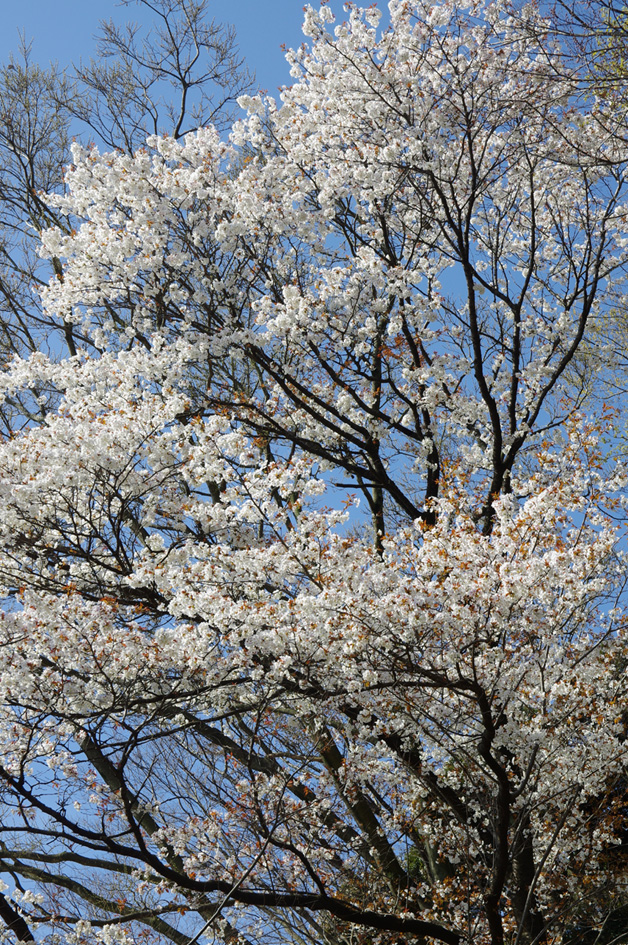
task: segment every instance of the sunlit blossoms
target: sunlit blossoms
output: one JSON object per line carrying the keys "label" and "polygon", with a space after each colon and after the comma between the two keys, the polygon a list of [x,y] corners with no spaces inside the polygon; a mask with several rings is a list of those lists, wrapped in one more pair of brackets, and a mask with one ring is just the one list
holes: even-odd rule
{"label": "sunlit blossoms", "polygon": [[628,905],[625,500],[628,473],[605,416],[590,415],[576,363],[581,347],[622,296],[628,259],[626,145],[611,107],[580,93],[537,13],[502,3],[439,4],[393,0],[385,30],[375,9],[349,8],[347,22],[336,23],[329,7],[305,10],[305,47],[289,54],[295,84],[280,99],[242,98],[247,113],[226,140],[210,128],[177,140],[152,137],[135,156],[75,147],[60,208],[75,228],[47,230],[41,252],[60,261],[61,270],[44,292],[44,303],[72,336],[75,355],[39,354],[6,365],[0,391],[16,428],[0,445],[0,692],[1,867],[15,878],[0,902],[26,925],[13,928],[19,938],[80,943],[168,939],[183,945],[214,936],[228,942],[442,942],[457,945],[607,942]]}

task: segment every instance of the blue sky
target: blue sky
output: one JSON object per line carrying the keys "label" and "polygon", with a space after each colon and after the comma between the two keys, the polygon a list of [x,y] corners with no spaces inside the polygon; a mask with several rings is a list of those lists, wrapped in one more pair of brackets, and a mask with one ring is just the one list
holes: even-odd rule
{"label": "blue sky", "polygon": [[[16,2],[3,1],[0,5],[2,13],[2,29],[0,33],[0,61],[5,61],[10,51],[18,46],[18,30],[23,30],[27,39],[33,39],[33,58],[43,66],[52,60],[62,65],[81,57],[88,58],[93,51],[93,34],[97,31],[99,20],[112,18],[118,22],[147,19],[134,4],[126,8],[114,0],[96,0],[90,3],[83,0],[23,0]],[[209,9],[216,20],[230,22],[236,27],[240,48],[251,68],[255,70],[258,83],[271,94],[275,94],[279,85],[291,83],[289,73],[281,48],[282,43],[294,47],[302,42],[301,26],[304,0],[210,0]],[[342,8],[338,1],[334,6],[336,10]]]}

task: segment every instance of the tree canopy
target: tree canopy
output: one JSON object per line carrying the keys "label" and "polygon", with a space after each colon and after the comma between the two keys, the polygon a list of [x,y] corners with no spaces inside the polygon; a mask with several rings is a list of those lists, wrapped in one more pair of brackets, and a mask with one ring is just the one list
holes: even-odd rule
{"label": "tree canopy", "polygon": [[231,126],[150,135],[141,147],[105,151],[74,143],[62,190],[53,181],[40,251],[53,273],[41,292],[41,324],[62,326],[59,344],[21,349],[0,376],[5,434],[0,445],[0,867],[6,879],[0,911],[10,939],[88,945],[147,941],[252,943],[523,945],[622,941],[628,913],[625,498],[628,470],[612,433],[613,421],[574,379],[581,350],[623,302],[628,261],[628,154],[623,110],[614,97],[583,94],[587,65],[564,56],[546,17],[499,0],[458,3],[392,0],[385,30],[377,10],[352,7],[337,25],[328,6],[305,10],[305,46],[289,55],[295,83],[276,100],[248,94],[238,100],[248,114]]}

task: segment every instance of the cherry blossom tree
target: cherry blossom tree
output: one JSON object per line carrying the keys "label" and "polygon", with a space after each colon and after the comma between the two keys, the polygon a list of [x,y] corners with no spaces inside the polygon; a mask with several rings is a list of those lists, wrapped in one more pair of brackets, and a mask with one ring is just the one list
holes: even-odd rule
{"label": "cherry blossom tree", "polygon": [[306,47],[290,55],[295,82],[280,101],[246,96],[247,117],[225,138],[211,127],[178,139],[153,136],[135,155],[75,147],[64,196],[52,198],[57,212],[81,222],[45,232],[42,252],[63,268],[42,294],[45,310],[87,340],[67,359],[37,353],[12,362],[2,375],[2,397],[47,406],[0,444],[0,578],[4,600],[0,649],[1,917],[13,939],[81,943],[148,941],[451,943],[611,942],[627,913],[625,499],[628,472],[604,439],[607,417],[589,415],[569,372],[588,333],[621,298],[628,260],[626,150],[613,103],[578,98],[578,74],[567,74],[541,18],[500,2],[439,5],[392,0],[389,27],[381,31],[377,9],[350,9],[348,22],[335,25],[329,7],[305,12]]}

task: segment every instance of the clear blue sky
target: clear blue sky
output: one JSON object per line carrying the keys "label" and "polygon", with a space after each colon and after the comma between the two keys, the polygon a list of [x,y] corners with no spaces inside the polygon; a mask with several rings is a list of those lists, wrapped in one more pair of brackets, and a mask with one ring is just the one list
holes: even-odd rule
{"label": "clear blue sky", "polygon": [[[2,27],[0,34],[0,61],[5,61],[10,51],[18,46],[18,30],[23,30],[27,39],[33,39],[33,59],[43,65],[55,60],[61,66],[81,57],[88,59],[93,49],[93,36],[101,19],[112,18],[120,23],[132,20],[144,22],[146,18],[134,4],[126,8],[111,0],[0,0]],[[236,27],[240,48],[251,68],[255,70],[258,83],[271,94],[275,94],[278,86],[290,83],[289,72],[280,47],[282,43],[294,47],[299,46],[303,39],[301,32],[304,0],[210,0],[209,9],[215,19],[232,23]],[[337,10],[342,9],[339,1],[331,5]]]}

